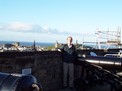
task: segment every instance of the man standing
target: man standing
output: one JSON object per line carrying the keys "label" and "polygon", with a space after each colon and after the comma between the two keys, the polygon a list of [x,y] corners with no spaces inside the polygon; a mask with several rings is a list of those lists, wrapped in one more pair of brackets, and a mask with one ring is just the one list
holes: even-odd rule
{"label": "man standing", "polygon": [[63,84],[64,88],[68,87],[68,85],[70,89],[73,89],[74,87],[74,63],[77,59],[77,56],[75,47],[72,43],[73,39],[70,35],[67,39],[67,44],[64,45],[62,49],[62,54],[63,52],[62,56],[63,54]]}

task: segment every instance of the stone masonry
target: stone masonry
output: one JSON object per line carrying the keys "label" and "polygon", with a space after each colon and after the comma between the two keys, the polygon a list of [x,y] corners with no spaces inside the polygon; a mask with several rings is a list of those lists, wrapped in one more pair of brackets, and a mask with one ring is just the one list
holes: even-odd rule
{"label": "stone masonry", "polygon": [[42,85],[43,89],[43,91],[54,91],[60,89],[62,86],[62,62],[61,53],[52,51],[47,51],[49,52],[25,52],[27,53],[19,52],[10,52],[0,53],[0,72],[9,73],[17,73],[21,74],[22,73],[22,69],[26,69],[31,68],[32,72],[32,76],[33,74],[37,79],[38,82]]}
{"label": "stone masonry", "polygon": [[[0,52],[0,72],[9,73],[17,73],[21,74],[23,69],[31,69],[31,73],[37,78],[38,83],[40,83],[42,85],[43,89],[43,91],[57,91],[62,88],[62,56],[60,52],[56,51],[43,51],[39,52]],[[76,79],[80,77],[81,73],[82,67],[78,65],[75,65],[75,77]],[[97,50],[81,50],[83,51],[78,51],[79,54],[89,54],[90,51],[97,52]],[[102,49],[101,51],[97,53],[99,55],[104,53]]]}

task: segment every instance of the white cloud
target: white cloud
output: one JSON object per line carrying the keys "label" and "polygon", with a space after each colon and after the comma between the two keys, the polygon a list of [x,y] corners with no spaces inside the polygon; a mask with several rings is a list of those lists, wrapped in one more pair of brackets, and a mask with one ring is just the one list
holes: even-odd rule
{"label": "white cloud", "polygon": [[0,39],[13,40],[24,41],[22,40],[27,41],[32,41],[34,40],[46,42],[55,42],[55,40],[59,40],[57,41],[62,42],[66,40],[64,39],[68,36],[73,36],[74,40],[74,43],[76,39],[79,40],[80,43],[84,37],[86,39],[91,39],[89,35],[90,35],[90,33],[81,31],[82,32],[81,34],[79,30],[79,33],[74,31],[69,31],[71,32],[60,30],[60,31],[56,29],[52,28],[48,26],[43,27],[37,24],[31,24],[19,22],[11,22],[13,23],[0,24],[0,33],[1,31],[0,36],[1,38]]}
{"label": "white cloud", "polygon": [[13,23],[10,23],[6,24],[8,23],[4,24],[0,24],[0,31],[6,31],[19,32],[25,32],[38,33],[54,33],[54,34],[59,32],[55,29],[53,29],[49,27],[41,27],[40,25],[36,24],[31,24],[19,22],[11,22]]}
{"label": "white cloud", "polygon": [[56,29],[54,29],[48,26],[43,27],[37,24],[32,24],[20,22],[10,22],[12,23],[0,24],[0,31],[5,31],[14,32],[18,33],[16,32],[29,33],[36,33],[40,34],[38,33],[43,34],[49,34],[64,35],[72,35],[83,36],[87,36],[91,33],[85,33],[87,32],[80,33],[73,31],[74,32],[70,31],[71,32],[64,31],[60,31]]}
{"label": "white cloud", "polygon": [[12,22],[14,23],[10,23],[7,27],[7,29],[14,30],[31,30],[32,29],[32,25],[31,24],[27,24],[18,22]]}
{"label": "white cloud", "polygon": [[41,27],[38,25],[34,24],[30,24],[18,22],[11,22],[13,23],[0,24],[0,31],[6,31],[19,32],[36,32],[41,31]]}
{"label": "white cloud", "polygon": [[3,26],[0,26],[0,30],[2,27]]}

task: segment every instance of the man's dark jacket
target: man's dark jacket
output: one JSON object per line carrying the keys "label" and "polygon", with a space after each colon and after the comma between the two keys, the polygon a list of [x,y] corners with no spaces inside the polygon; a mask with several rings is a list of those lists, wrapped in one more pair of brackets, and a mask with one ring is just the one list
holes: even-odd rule
{"label": "man's dark jacket", "polygon": [[62,52],[63,62],[69,63],[73,63],[77,60],[77,56],[76,49],[74,45],[71,45],[73,46],[69,48],[67,44],[65,44],[62,49]]}

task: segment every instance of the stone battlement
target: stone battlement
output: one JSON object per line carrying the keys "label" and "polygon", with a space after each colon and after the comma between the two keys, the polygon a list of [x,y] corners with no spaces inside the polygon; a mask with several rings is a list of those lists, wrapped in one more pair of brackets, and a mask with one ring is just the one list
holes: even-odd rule
{"label": "stone battlement", "polygon": [[[11,73],[19,73],[21,74],[23,69],[31,69],[31,73],[36,77],[38,82],[41,84],[42,84],[43,90],[44,91],[55,91],[61,88],[62,88],[62,54],[60,52],[56,51],[42,51],[40,52],[0,52],[0,72]],[[79,75],[80,77],[81,67],[79,69],[78,65],[75,65],[75,77],[76,79]],[[92,51],[96,53],[98,50],[84,50],[80,51],[77,51],[81,54],[89,54],[90,51]],[[99,50],[99,51],[100,52],[96,54],[104,54],[104,52],[103,50]],[[116,51],[115,49],[114,51]]]}
{"label": "stone battlement", "polygon": [[32,72],[32,76],[33,74],[37,79],[37,81],[41,84],[42,84],[44,91],[53,91],[61,88],[62,84],[62,64],[61,53],[54,51],[50,51],[46,52],[4,52],[0,53],[0,72],[11,73],[22,73],[23,68],[24,69],[26,69],[30,68]]}

